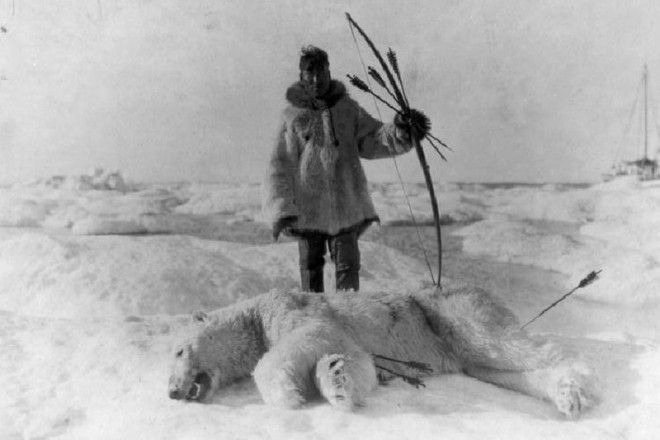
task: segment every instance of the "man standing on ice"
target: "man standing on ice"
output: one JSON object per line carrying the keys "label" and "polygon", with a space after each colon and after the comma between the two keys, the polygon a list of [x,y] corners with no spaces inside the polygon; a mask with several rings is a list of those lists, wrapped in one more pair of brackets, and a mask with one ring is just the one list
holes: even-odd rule
{"label": "man standing on ice", "polygon": [[412,147],[411,134],[419,140],[426,134],[411,129],[408,123],[397,114],[392,124],[384,124],[374,119],[349,96],[342,82],[331,79],[327,52],[313,46],[303,47],[299,62],[300,80],[287,89],[286,98],[289,104],[283,113],[283,122],[269,162],[263,204],[265,216],[271,221],[274,241],[283,233],[298,237],[301,286],[303,291],[324,292],[323,270],[327,246],[336,268],[336,289],[341,290],[359,290],[360,255],[357,239],[372,222],[379,220],[372,202],[360,158],[374,159],[407,153]]}

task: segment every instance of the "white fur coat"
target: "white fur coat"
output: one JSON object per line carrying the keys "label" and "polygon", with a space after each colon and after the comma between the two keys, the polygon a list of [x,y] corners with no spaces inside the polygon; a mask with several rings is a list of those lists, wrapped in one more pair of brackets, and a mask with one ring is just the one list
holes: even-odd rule
{"label": "white fur coat", "polygon": [[296,216],[298,220],[295,230],[299,232],[312,231],[334,235],[346,229],[378,220],[368,189],[365,175],[359,158],[374,159],[405,153],[413,147],[409,142],[397,137],[394,124],[384,124],[374,119],[352,99],[347,94],[344,85],[333,79],[330,91],[323,101],[312,98],[299,82],[287,89],[286,97],[289,104],[283,113],[283,121],[270,160],[264,188],[263,208],[265,217],[272,222],[287,216]]}

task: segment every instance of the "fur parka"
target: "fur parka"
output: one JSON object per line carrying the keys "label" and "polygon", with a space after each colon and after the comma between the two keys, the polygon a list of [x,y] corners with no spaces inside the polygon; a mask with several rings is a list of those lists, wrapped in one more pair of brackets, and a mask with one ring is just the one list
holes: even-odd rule
{"label": "fur parka", "polygon": [[384,124],[374,119],[347,94],[345,87],[341,82],[332,79],[330,90],[323,100],[313,98],[299,81],[287,89],[286,98],[289,104],[283,112],[283,119],[270,160],[264,186],[263,212],[265,217],[270,223],[291,215],[298,218],[293,233],[318,232],[334,235],[351,228],[362,226],[378,220],[369,192],[365,175],[359,158],[374,159],[388,157],[408,152],[413,146],[407,139],[399,138],[394,123]]}

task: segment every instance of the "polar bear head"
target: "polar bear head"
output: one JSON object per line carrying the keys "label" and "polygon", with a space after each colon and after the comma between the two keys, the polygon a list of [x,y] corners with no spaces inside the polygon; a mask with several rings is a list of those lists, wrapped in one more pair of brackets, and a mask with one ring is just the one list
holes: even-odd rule
{"label": "polar bear head", "polygon": [[169,395],[171,399],[194,401],[203,401],[216,392],[220,387],[249,376],[263,351],[258,348],[262,345],[254,336],[250,323],[243,314],[225,314],[210,316],[203,312],[195,312],[192,317],[193,323],[192,333],[175,347],[169,383]]}
{"label": "polar bear head", "polygon": [[194,401],[203,401],[217,385],[219,375],[217,359],[211,359],[210,355],[214,350],[214,342],[215,336],[212,328],[209,324],[210,318],[203,312],[194,312],[193,317],[194,327],[192,336],[188,337],[174,348],[173,360],[169,382],[169,396],[173,399],[182,399]]}

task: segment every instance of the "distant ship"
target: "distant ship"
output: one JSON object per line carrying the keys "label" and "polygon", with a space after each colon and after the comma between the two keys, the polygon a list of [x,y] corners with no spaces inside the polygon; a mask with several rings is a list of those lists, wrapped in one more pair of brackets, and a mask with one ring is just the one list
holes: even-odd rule
{"label": "distant ship", "polygon": [[[643,90],[643,124],[642,122],[643,143],[637,140],[637,149],[640,150],[643,144],[643,156],[638,153],[637,159],[619,160],[613,164],[610,172],[603,174],[603,180],[608,181],[616,178],[628,176],[634,176],[646,186],[647,184],[660,185],[660,171],[658,168],[658,152],[656,147],[655,158],[649,157],[649,104],[648,81],[648,69],[645,64],[643,72],[641,83]],[[630,131],[632,118],[637,112],[639,97],[639,86],[638,91],[631,113],[631,117],[626,131]],[[655,124],[657,138],[658,131],[657,120]]]}

